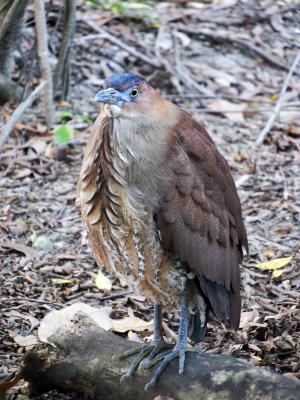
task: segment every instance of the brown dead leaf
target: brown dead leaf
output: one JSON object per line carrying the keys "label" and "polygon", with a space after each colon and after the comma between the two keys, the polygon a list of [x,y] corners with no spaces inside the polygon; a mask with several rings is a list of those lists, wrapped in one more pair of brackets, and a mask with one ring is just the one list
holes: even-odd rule
{"label": "brown dead leaf", "polygon": [[99,289],[105,292],[107,292],[111,291],[112,287],[112,283],[110,279],[105,275],[103,273],[101,270],[99,270],[95,280],[95,284],[97,287]]}
{"label": "brown dead leaf", "polygon": [[11,241],[0,241],[0,247],[1,247],[5,249],[14,250],[23,254],[27,257],[30,258],[36,258],[40,256],[40,253],[30,247],[23,244],[18,243]]}
{"label": "brown dead leaf", "polygon": [[257,310],[258,309],[255,309],[251,311],[242,311],[241,315],[240,324],[240,329],[245,329],[247,328],[252,325],[249,323],[257,322],[259,319],[259,314]]}
{"label": "brown dead leaf", "polygon": [[240,152],[234,156],[234,160],[239,163],[243,163],[243,162],[248,160],[248,157],[246,153],[241,151],[242,152]]}
{"label": "brown dead leaf", "polygon": [[278,278],[284,273],[284,269],[277,269],[279,270],[274,270],[272,273],[272,278],[274,279]]}
{"label": "brown dead leaf", "polygon": [[266,257],[267,257],[271,258],[275,256],[275,254],[274,250],[270,249],[269,249],[267,250],[263,253]]}
{"label": "brown dead leaf", "polygon": [[281,234],[289,234],[291,231],[291,227],[279,225],[278,227],[277,225],[276,232],[277,232]]}
{"label": "brown dead leaf", "polygon": [[6,392],[11,388],[15,386],[22,378],[22,376],[20,372],[19,372],[15,374],[10,374],[4,377],[7,379],[1,379],[0,384],[0,399],[2,400],[6,398]]}
{"label": "brown dead leaf", "polygon": [[18,236],[20,236],[24,234],[28,231],[28,227],[25,221],[19,218],[18,218],[9,225],[9,229],[12,234]]}
{"label": "brown dead leaf", "polygon": [[167,396],[163,396],[159,395],[157,396],[152,400],[174,400],[174,399]]}
{"label": "brown dead leaf", "polygon": [[32,174],[32,170],[28,168],[23,168],[23,169],[18,171],[14,176],[15,179],[22,179],[31,175]]}
{"label": "brown dead leaf", "polygon": [[16,335],[14,338],[14,340],[19,346],[24,347],[33,346],[37,344],[38,342],[38,340],[36,336],[34,335],[30,335],[24,336],[20,335]]}
{"label": "brown dead leaf", "polygon": [[37,137],[34,137],[26,144],[27,146],[32,148],[38,155],[43,154],[44,154],[47,144],[46,140],[45,139],[41,139]]}
{"label": "brown dead leaf", "polygon": [[218,99],[208,104],[208,108],[213,111],[217,113],[220,113],[226,116],[226,118],[234,122],[238,122],[240,123],[244,122],[244,117],[243,112],[246,108],[246,104],[238,104],[230,102],[226,100],[220,99]]}
{"label": "brown dead leaf", "polygon": [[54,310],[48,313],[42,320],[38,329],[38,336],[41,342],[50,343],[51,336],[55,335],[58,331],[62,331],[66,330],[72,326],[72,322],[76,315],[81,313],[89,317],[96,325],[100,326],[103,330],[108,330],[111,328],[111,324],[109,316],[111,312],[111,307],[108,307],[100,309],[96,309],[88,305],[81,302],[79,302],[64,308],[60,310]]}
{"label": "brown dead leaf", "polygon": [[250,356],[251,360],[255,361],[257,363],[261,363],[262,362],[262,358],[258,356],[254,355],[252,355]]}
{"label": "brown dead leaf", "polygon": [[130,309],[128,309],[128,315],[130,316],[119,320],[111,320],[113,321],[112,326],[112,330],[118,332],[122,333],[126,332],[130,330],[139,332],[141,331],[148,330],[152,330],[153,328],[153,321],[149,321],[149,322],[143,320],[137,317],[135,317],[133,311]]}
{"label": "brown dead leaf", "polygon": [[112,311],[112,307],[105,307],[98,309],[82,302],[79,302],[60,310],[54,310],[47,314],[41,322],[38,331],[38,336],[41,342],[50,343],[51,337],[52,336],[68,329],[73,325],[73,321],[76,315],[83,314],[92,320],[99,327],[107,331],[125,332],[130,331],[136,331],[153,330],[153,321],[144,321],[139,318],[134,316],[133,312],[130,308],[128,312],[129,316],[119,320],[109,318]]}
{"label": "brown dead leaf", "polygon": [[263,270],[272,270],[281,268],[289,264],[293,257],[294,256],[289,256],[291,257],[287,257],[275,259],[266,262],[255,264],[246,264],[247,267],[256,268]]}
{"label": "brown dead leaf", "polygon": [[8,312],[7,315],[10,316],[22,319],[29,321],[31,326],[31,330],[36,328],[39,324],[39,322],[36,318],[29,314],[23,314],[15,310],[12,310]]}
{"label": "brown dead leaf", "polygon": [[138,335],[136,335],[138,334],[134,332],[130,330],[130,332],[129,330],[127,336],[130,341],[138,342],[142,342],[141,341]]}
{"label": "brown dead leaf", "polygon": [[283,375],[288,378],[294,380],[292,381],[297,381],[295,382],[299,383],[299,379],[297,378],[296,374],[295,374],[291,372],[287,372],[289,373],[284,373]]}

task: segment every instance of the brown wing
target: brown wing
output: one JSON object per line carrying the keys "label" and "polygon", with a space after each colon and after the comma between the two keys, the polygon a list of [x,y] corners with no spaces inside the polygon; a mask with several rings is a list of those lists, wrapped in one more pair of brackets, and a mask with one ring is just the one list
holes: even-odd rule
{"label": "brown wing", "polygon": [[166,249],[175,251],[178,256],[185,262],[189,270],[197,274],[200,286],[200,290],[208,300],[216,316],[228,326],[237,329],[239,324],[240,314],[240,281],[239,264],[242,259],[242,246],[248,251],[247,237],[242,219],[240,203],[234,182],[228,164],[220,153],[203,127],[198,124],[186,113],[182,111],[182,117],[174,130],[176,139],[170,149],[167,166],[171,171],[171,178],[163,184],[160,208],[158,212],[158,224],[160,231],[163,245]]}

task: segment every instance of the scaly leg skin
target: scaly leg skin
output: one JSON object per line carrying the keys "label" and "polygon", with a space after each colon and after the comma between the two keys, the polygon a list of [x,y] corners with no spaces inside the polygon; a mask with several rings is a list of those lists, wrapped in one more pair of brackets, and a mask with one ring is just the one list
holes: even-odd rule
{"label": "scaly leg skin", "polygon": [[139,353],[134,360],[131,365],[126,374],[121,377],[121,382],[122,382],[132,376],[144,359],[146,364],[142,366],[148,365],[155,356],[159,354],[161,350],[171,347],[163,340],[162,328],[161,305],[157,303],[154,307],[154,336],[152,344],[147,344],[141,347],[135,348],[127,351],[117,356],[116,357],[120,360],[132,355]]}
{"label": "scaly leg skin", "polygon": [[187,349],[187,341],[188,319],[189,310],[188,307],[188,293],[186,288],[182,298],[181,307],[180,324],[178,341],[175,347],[170,351],[158,355],[157,357],[153,358],[151,362],[147,364],[147,368],[150,367],[159,361],[161,362],[154,374],[151,380],[147,383],[145,387],[145,392],[151,387],[155,385],[159,377],[162,373],[166,366],[175,358],[179,357],[179,373],[182,374],[184,370],[185,354],[190,349]]}

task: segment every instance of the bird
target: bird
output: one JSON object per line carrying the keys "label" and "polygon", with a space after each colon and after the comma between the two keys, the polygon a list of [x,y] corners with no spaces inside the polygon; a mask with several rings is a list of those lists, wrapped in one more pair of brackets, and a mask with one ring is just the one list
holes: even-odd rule
{"label": "bird", "polygon": [[[144,295],[154,306],[154,325],[153,342],[120,355],[120,359],[136,354],[132,364],[122,379],[128,379],[140,367],[149,368],[158,363],[151,380],[145,385],[145,391],[155,384],[170,361],[178,357],[179,373],[183,373],[189,337],[194,344],[200,342],[205,335],[208,318],[212,318],[220,322],[224,328],[238,330],[241,311],[240,278],[240,265],[248,246],[247,235],[243,221],[240,201],[229,165],[219,151],[203,125],[174,103],[168,101],[141,76],[128,72],[113,75],[104,80],[103,89],[96,94],[96,101],[101,103],[100,112],[86,146],[77,186],[77,199],[92,251],[99,266],[116,277],[125,279],[132,291]],[[177,344],[172,347],[164,341],[162,329],[162,310],[177,311],[181,309]]]}

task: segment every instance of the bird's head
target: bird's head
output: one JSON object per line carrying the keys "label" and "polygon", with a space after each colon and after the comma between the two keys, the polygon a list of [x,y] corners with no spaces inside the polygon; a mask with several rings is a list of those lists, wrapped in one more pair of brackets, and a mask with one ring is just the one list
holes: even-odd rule
{"label": "bird's head", "polygon": [[136,123],[137,121],[146,119],[151,120],[159,119],[164,120],[169,112],[171,104],[162,98],[158,92],[142,77],[132,73],[123,73],[119,74],[115,74],[106,79],[104,83],[104,90],[99,91],[96,95],[96,100],[101,103],[107,104],[114,118],[127,118],[134,119]]}

